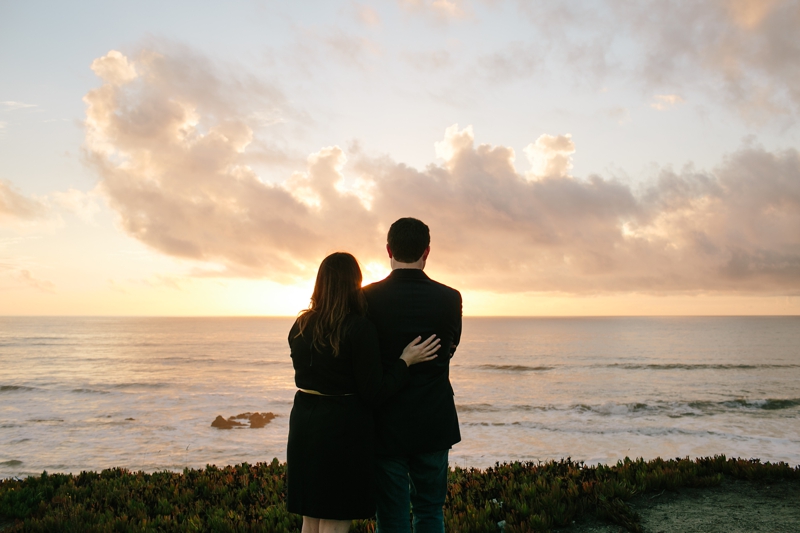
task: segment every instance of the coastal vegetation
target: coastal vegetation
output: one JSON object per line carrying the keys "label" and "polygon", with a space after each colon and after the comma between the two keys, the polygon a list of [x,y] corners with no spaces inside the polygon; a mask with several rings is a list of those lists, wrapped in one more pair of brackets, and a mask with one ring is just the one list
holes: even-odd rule
{"label": "coastal vegetation", "polygon": [[[0,529],[7,533],[19,531],[132,532],[145,531],[300,532],[301,518],[285,511],[285,463],[273,462],[186,470],[182,472],[132,472],[122,468],[75,474],[48,474],[0,481]],[[461,532],[541,532],[568,526],[587,513],[633,532],[642,532],[640,516],[626,503],[639,494],[718,485],[726,479],[741,479],[755,482],[800,481],[800,468],[785,464],[721,457],[643,461],[626,459],[612,466],[591,466],[568,459],[543,463],[519,462],[498,464],[486,469],[452,467],[445,510],[446,530]],[[374,520],[354,521],[351,532],[374,532]]]}

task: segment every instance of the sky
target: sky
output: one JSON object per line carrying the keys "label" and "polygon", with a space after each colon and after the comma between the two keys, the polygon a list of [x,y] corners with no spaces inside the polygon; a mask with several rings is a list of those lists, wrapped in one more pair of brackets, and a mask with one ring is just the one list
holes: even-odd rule
{"label": "sky", "polygon": [[386,231],[395,219],[410,215],[428,223],[432,238],[427,274],[462,291],[465,315],[741,315],[800,314],[800,0],[640,0],[556,1],[488,0],[67,2],[0,0],[0,315],[293,315],[307,306],[318,264],[331,251],[350,251],[360,260],[367,283],[387,276]]}

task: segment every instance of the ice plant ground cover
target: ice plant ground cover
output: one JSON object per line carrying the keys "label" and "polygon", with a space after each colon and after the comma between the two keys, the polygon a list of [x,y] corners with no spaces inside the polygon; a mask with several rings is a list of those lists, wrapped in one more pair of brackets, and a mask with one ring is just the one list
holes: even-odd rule
{"label": "ice plant ground cover", "polygon": [[[243,464],[221,468],[209,465],[204,469],[185,469],[182,473],[165,471],[150,474],[118,468],[76,474],[43,474],[21,480],[9,479],[0,482],[0,527],[5,531],[237,531],[292,532],[300,530],[301,518],[285,511],[285,463],[274,460],[270,463]],[[635,495],[691,487],[717,486],[725,479],[742,479],[755,482],[800,481],[800,466],[731,458],[720,455],[706,458],[643,461],[626,459],[612,466],[589,466],[569,459],[544,463],[520,462],[498,464],[485,470],[456,467],[450,470],[449,490],[445,508],[445,523],[448,531],[471,532],[501,531],[508,532],[546,531],[571,524],[577,518],[589,513],[634,532],[642,531],[640,517],[625,503]],[[351,532],[373,532],[375,527],[373,520],[354,521]]]}

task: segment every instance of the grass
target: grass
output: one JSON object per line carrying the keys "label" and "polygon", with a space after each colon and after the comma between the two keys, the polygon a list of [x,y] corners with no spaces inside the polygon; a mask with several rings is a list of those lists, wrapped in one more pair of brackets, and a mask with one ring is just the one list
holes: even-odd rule
{"label": "grass", "polygon": [[[181,473],[164,471],[150,474],[118,468],[77,474],[47,474],[20,480],[0,480],[0,523],[4,533],[20,531],[129,532],[149,531],[300,532],[301,518],[285,511],[285,464],[274,460],[270,463],[246,464],[222,468],[186,469]],[[643,461],[626,459],[612,466],[589,466],[569,460],[543,463],[519,462],[499,464],[485,470],[455,468],[450,471],[447,501],[444,508],[446,531],[469,532],[541,532],[568,525],[581,516],[590,513],[633,532],[641,531],[640,518],[626,503],[637,494],[690,487],[718,486],[724,478],[758,481],[800,480],[800,467],[716,456],[704,458]],[[374,532],[374,520],[354,521],[351,532]]]}

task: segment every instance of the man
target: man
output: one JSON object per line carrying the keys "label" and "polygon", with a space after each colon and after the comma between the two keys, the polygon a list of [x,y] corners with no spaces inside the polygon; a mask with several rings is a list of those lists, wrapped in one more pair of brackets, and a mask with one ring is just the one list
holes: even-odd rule
{"label": "man", "polygon": [[368,315],[377,328],[384,364],[390,364],[400,356],[404,347],[417,336],[425,338],[435,333],[441,340],[441,347],[435,360],[410,367],[408,384],[383,403],[375,415],[376,429],[377,528],[379,533],[410,532],[409,506],[412,510],[415,533],[443,532],[443,506],[447,491],[448,453],[451,446],[461,440],[452,387],[449,380],[449,362],[460,340],[462,321],[462,300],[458,291],[432,280],[423,272],[430,250],[429,227],[415,218],[401,218],[388,229],[387,250],[393,271],[387,278],[363,288],[368,304]]}

